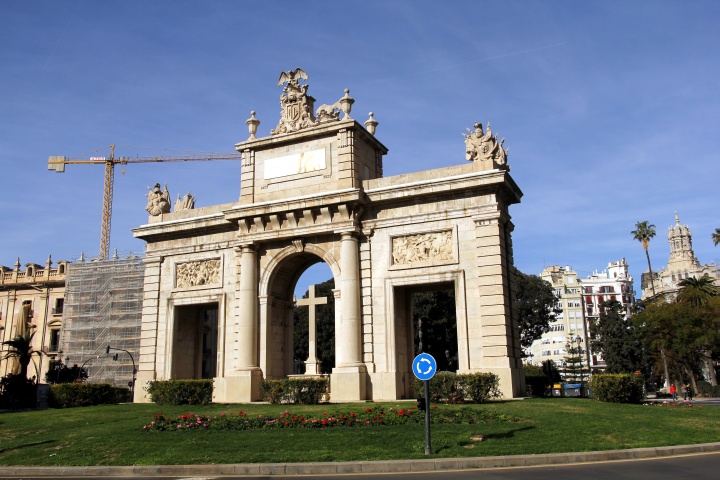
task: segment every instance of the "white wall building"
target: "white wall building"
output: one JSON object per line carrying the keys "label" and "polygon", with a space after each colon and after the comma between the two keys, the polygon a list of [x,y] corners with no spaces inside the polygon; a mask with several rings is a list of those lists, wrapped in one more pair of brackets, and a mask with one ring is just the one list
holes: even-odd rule
{"label": "white wall building", "polygon": [[[596,271],[591,275],[581,280],[583,292],[583,299],[585,306],[585,318],[588,326],[599,318],[599,306],[603,301],[615,300],[623,305],[626,317],[630,316],[635,302],[635,293],[633,289],[633,278],[628,272],[628,265],[624,257],[619,261],[609,263],[607,269],[600,272]],[[591,347],[590,354],[592,368],[604,368],[606,364],[599,353],[593,352]]]}
{"label": "white wall building", "polygon": [[563,311],[550,326],[550,331],[534,342],[528,354],[529,361],[534,364],[540,364],[547,360],[552,360],[561,368],[563,362],[568,355],[567,344],[574,348],[581,347],[584,367],[589,364],[592,369],[604,368],[605,364],[601,356],[593,352],[589,344],[590,334],[590,322],[599,317],[599,303],[609,300],[616,300],[622,304],[625,309],[626,315],[630,315],[634,301],[633,278],[628,273],[628,264],[624,258],[619,261],[609,263],[606,270],[597,271],[585,278],[579,278],[576,272],[569,267],[549,266],[540,274],[541,278],[551,283],[556,294],[561,299],[556,306]]}

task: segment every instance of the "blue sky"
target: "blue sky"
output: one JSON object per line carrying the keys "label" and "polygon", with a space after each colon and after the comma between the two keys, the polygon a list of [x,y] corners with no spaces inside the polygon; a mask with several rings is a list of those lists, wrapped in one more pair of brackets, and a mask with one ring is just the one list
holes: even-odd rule
{"label": "blue sky", "polygon": [[[371,110],[380,124],[376,135],[390,150],[384,161],[385,176],[465,163],[462,133],[476,121],[489,122],[510,149],[511,174],[525,194],[520,205],[511,206],[515,263],[524,272],[538,274],[546,265],[569,265],[584,276],[624,256],[629,262],[639,296],[639,276],[647,268],[642,248],[629,234],[638,220],[649,220],[659,231],[650,248],[653,267],[662,267],[668,260],[667,227],[674,225],[674,211],[692,228],[695,251],[702,264],[720,260],[720,247],[713,247],[710,235],[720,224],[718,185],[720,178],[720,2],[710,1],[631,2],[619,1],[363,1],[253,2],[231,1],[1,1],[0,12],[0,265],[12,267],[16,260],[44,264],[47,257],[70,260],[98,253],[103,181],[102,166],[68,166],[64,175],[46,170],[48,155],[82,156],[111,144],[171,149],[159,154],[182,154],[182,150],[226,152],[248,137],[245,121],[253,109],[261,121],[258,136],[266,136],[279,120],[279,72],[301,67],[309,74],[310,92],[320,104],[335,102],[348,87],[354,100],[353,117],[363,121]],[[232,162],[132,165],[116,170],[111,248],[142,253],[144,242],[132,238],[130,229],[147,222],[145,192],[156,182],[167,183],[173,199],[191,190],[200,206],[236,201],[239,195],[239,164]],[[117,147],[119,155],[152,155],[159,151]]]}

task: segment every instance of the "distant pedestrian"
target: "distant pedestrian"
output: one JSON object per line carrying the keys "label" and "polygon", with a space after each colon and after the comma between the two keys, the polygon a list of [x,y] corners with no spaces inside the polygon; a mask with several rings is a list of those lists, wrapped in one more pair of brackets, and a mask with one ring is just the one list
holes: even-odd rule
{"label": "distant pedestrian", "polygon": [[673,401],[677,401],[677,393],[676,386],[673,384],[671,384],[669,390],[670,394],[671,392],[672,399]]}
{"label": "distant pedestrian", "polygon": [[685,384],[684,383],[681,387],[681,392],[682,390],[684,400],[686,401],[688,396],[687,391],[687,385]]}
{"label": "distant pedestrian", "polygon": [[687,391],[687,395],[690,402],[691,401],[693,400],[694,392],[692,386],[688,384],[686,387]]}

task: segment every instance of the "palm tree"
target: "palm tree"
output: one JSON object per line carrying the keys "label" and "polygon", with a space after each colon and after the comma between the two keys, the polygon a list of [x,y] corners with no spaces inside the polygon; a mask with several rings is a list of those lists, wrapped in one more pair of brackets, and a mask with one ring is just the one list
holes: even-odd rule
{"label": "palm tree", "polygon": [[636,230],[629,232],[632,234],[634,239],[640,241],[646,254],[650,278],[650,282],[653,295],[654,298],[656,294],[654,285],[654,281],[649,254],[649,240],[654,237],[656,233],[655,229],[655,225],[651,224],[648,221],[636,222]]}
{"label": "palm tree", "polygon": [[32,357],[36,355],[41,356],[42,352],[33,350],[32,344],[32,340],[35,333],[27,330],[23,335],[18,335],[12,340],[4,341],[1,345],[6,345],[11,348],[7,350],[6,349],[4,358],[5,360],[12,359],[16,359],[20,367],[20,371],[18,373],[21,378],[27,379],[28,367],[32,359]]}
{"label": "palm tree", "polygon": [[[681,288],[677,298],[678,302],[686,303],[695,308],[701,307],[706,304],[710,298],[720,295],[720,291],[714,284],[714,279],[707,274],[705,274],[700,278],[691,277],[681,280],[678,284]],[[710,374],[710,382],[712,386],[717,386],[717,377],[715,373],[715,368],[712,359],[713,353],[711,349],[707,349],[702,353],[707,366],[707,370]]]}
{"label": "palm tree", "polygon": [[716,246],[720,243],[720,228],[716,228],[714,233],[712,235],[712,239],[715,247]]}
{"label": "palm tree", "polygon": [[696,306],[704,305],[710,297],[720,294],[717,287],[714,284],[714,279],[707,274],[705,274],[700,278],[690,277],[682,280],[677,284],[682,288],[678,295],[678,301],[683,301],[688,302]]}
{"label": "palm tree", "polygon": [[[634,239],[640,241],[646,254],[650,279],[650,282],[653,298],[656,297],[656,293],[654,285],[654,279],[649,254],[649,240],[654,237],[656,233],[655,229],[655,225],[651,224],[648,221],[636,222],[636,229],[630,232],[633,236]],[[670,382],[666,353],[664,347],[660,346],[660,351],[663,362],[665,381],[666,388]]]}

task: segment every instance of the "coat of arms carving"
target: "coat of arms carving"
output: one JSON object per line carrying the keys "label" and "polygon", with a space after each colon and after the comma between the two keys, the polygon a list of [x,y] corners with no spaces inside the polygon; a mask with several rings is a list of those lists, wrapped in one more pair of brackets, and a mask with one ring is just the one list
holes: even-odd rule
{"label": "coat of arms carving", "polygon": [[278,85],[284,85],[283,92],[280,97],[281,109],[281,118],[276,128],[270,131],[272,135],[289,133],[322,123],[340,120],[340,112],[344,113],[343,119],[350,119],[351,106],[355,102],[349,95],[349,90],[345,89],[345,95],[333,105],[322,104],[317,111],[317,117],[313,114],[315,99],[307,93],[308,84],[300,84],[300,80],[307,80],[308,76],[302,69],[296,68],[295,70],[282,72],[278,81]]}

